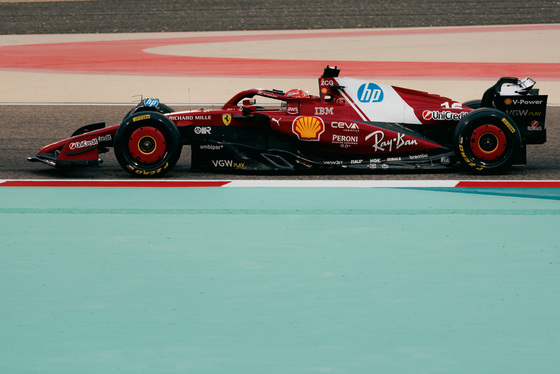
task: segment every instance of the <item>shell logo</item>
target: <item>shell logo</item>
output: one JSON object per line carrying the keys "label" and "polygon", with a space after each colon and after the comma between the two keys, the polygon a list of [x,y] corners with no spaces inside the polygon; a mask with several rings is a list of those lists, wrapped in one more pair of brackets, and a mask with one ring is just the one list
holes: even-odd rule
{"label": "shell logo", "polygon": [[300,140],[313,141],[319,141],[321,134],[325,131],[325,127],[323,122],[321,118],[310,116],[300,116],[294,120],[292,128],[293,132],[297,135]]}

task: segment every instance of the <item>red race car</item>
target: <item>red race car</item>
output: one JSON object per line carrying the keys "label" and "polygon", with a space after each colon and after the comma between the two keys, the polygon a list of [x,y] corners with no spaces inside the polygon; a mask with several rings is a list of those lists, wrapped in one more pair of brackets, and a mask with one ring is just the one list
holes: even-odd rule
{"label": "red race car", "polygon": [[339,68],[326,67],[319,81],[319,96],[311,95],[301,90],[287,91],[251,89],[238,93],[219,109],[176,112],[156,99],[145,99],[129,112],[120,124],[106,128],[104,123],[85,126],[77,130],[71,137],[46,146],[29,159],[57,167],[101,164],[99,156],[113,146],[117,160],[123,169],[135,176],[145,177],[160,176],[170,171],[178,161],[183,145],[191,145],[191,166],[192,170],[245,171],[364,170],[421,170],[450,169],[460,166],[473,173],[498,173],[506,171],[511,165],[526,163],[526,144],[543,144],[546,140],[545,122],[547,95],[539,95],[533,80],[504,77],[486,91],[480,100],[462,103],[434,94],[339,76]]}

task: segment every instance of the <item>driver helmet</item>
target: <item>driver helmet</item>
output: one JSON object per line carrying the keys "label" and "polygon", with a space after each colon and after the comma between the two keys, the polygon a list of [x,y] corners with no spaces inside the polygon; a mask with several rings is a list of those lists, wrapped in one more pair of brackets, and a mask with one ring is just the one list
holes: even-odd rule
{"label": "driver helmet", "polygon": [[299,89],[292,89],[286,92],[286,96],[288,96],[294,98],[307,98],[309,97],[309,93],[303,90]]}

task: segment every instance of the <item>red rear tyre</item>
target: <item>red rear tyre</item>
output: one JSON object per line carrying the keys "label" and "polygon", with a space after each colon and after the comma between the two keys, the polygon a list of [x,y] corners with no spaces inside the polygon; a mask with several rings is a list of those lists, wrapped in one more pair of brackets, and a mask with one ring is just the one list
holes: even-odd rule
{"label": "red rear tyre", "polygon": [[470,113],[461,120],[456,127],[454,136],[456,151],[462,164],[471,172],[483,174],[501,173],[509,169],[519,155],[521,148],[521,136],[518,128],[513,120],[503,112],[492,108],[481,108]]}

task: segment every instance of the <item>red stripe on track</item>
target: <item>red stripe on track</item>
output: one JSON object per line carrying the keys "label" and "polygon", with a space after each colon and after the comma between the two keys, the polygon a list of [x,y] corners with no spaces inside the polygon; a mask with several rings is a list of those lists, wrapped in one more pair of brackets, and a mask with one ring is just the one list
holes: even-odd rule
{"label": "red stripe on track", "polygon": [[560,181],[461,181],[455,187],[476,188],[560,188]]}
{"label": "red stripe on track", "polygon": [[189,187],[222,187],[230,183],[230,181],[146,181],[110,181],[88,180],[73,181],[53,180],[36,180],[32,181],[20,180],[8,181],[0,182],[0,187],[149,187],[166,188]]}
{"label": "red stripe on track", "polygon": [[[232,187],[240,187],[233,181],[185,181],[163,180],[52,180],[5,180],[0,182],[0,187],[153,187],[157,188],[198,187],[222,187],[230,185]],[[468,188],[560,188],[560,181],[458,181],[453,183],[455,187]],[[435,181],[428,186],[416,181],[404,182],[406,181],[395,182],[391,187],[409,187],[413,186],[434,187],[439,187],[438,183]],[[321,187],[326,181],[293,181],[293,186],[308,187],[315,183],[317,187]],[[360,181],[356,181],[356,185],[352,186],[351,181],[331,181],[332,184],[328,183],[331,187],[339,182],[341,187],[359,187],[363,187]],[[371,181],[370,187],[387,187],[386,181],[379,181],[378,185],[375,181]],[[261,186],[260,181],[243,181],[241,187],[250,187],[253,182],[256,182],[255,186]],[[450,187],[449,183],[445,181],[441,181],[441,187]],[[266,181],[265,185],[275,187],[274,181]],[[277,181],[279,186],[283,185],[282,181]]]}
{"label": "red stripe on track", "polygon": [[38,70],[42,71],[172,76],[229,76],[314,77],[327,65],[339,65],[347,76],[388,77],[490,78],[495,78],[499,76],[530,76],[535,79],[560,79],[560,63],[511,63],[441,62],[369,61],[347,61],[336,59],[327,61],[230,58],[163,55],[145,52],[144,49],[182,44],[254,41],[311,38],[316,39],[323,38],[380,35],[512,31],[558,29],[560,25],[533,25],[526,26],[426,29],[384,29],[341,32],[217,36],[189,37],[91,42],[77,42],[10,46],[0,47],[0,68],[18,70]]}

